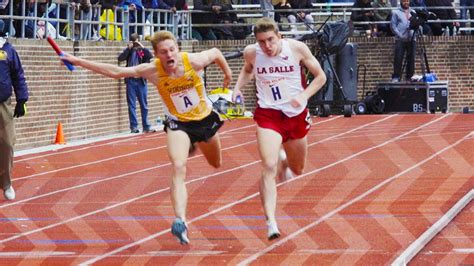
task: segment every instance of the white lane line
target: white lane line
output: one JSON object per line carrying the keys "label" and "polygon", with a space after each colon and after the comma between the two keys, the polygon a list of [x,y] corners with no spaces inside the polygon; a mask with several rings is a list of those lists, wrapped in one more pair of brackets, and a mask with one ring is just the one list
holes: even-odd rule
{"label": "white lane line", "polygon": [[[474,248],[457,248],[453,249],[454,252],[464,254],[474,254]],[[472,193],[472,190],[471,191]]]}
{"label": "white lane line", "polygon": [[[96,214],[102,212],[124,205],[131,203],[138,200],[168,191],[171,188],[167,187],[136,197],[132,198],[128,200],[120,202],[88,213],[77,216],[52,224],[29,231],[25,232],[0,240],[0,244],[25,236],[27,236],[48,229],[74,221]],[[197,182],[211,177],[220,175],[235,171],[236,170],[243,169],[259,162],[258,160],[253,162],[249,163],[233,168],[223,171],[191,180],[185,183],[187,184]]]}
{"label": "white lane line", "polygon": [[[79,265],[89,265],[96,262],[108,257],[116,254],[125,250],[129,248],[143,243],[165,234],[170,232],[170,228],[162,231],[158,232],[147,237],[131,243],[106,253],[84,262]],[[209,212],[203,214],[188,221],[188,225],[194,222],[215,214],[223,210],[227,209],[251,199],[257,197],[261,193],[257,192],[241,199],[220,207]],[[392,116],[388,116],[384,118],[358,127],[360,129],[367,126],[384,121],[395,116],[395,115]],[[310,146],[330,140],[337,137],[337,136],[330,137],[308,145]],[[352,129],[344,133],[337,134],[341,135],[349,133],[354,131],[356,129]],[[302,175],[287,181],[286,183],[292,180],[296,180],[302,177]],[[317,168],[314,172],[320,171]],[[260,160],[255,162],[255,163],[260,162]],[[372,150],[370,148],[366,150]],[[280,186],[281,184],[277,185]]]}
{"label": "white lane line", "polygon": [[85,163],[73,165],[74,166],[65,167],[43,172],[17,178],[12,179],[12,183],[21,180],[29,179],[31,178],[49,174],[78,168],[91,165],[102,163],[110,161],[113,161],[117,159],[135,155],[164,148],[167,146],[165,145],[153,148],[145,149],[138,151],[124,154],[117,156],[111,157],[104,159],[97,160]]}
{"label": "white lane line", "polygon": [[328,219],[337,213],[351,205],[359,201],[387,184],[398,178],[404,174],[412,170],[429,161],[445,151],[461,143],[472,136],[472,132],[452,144],[435,153],[414,165],[395,175],[387,179],[363,193],[347,202],[341,205],[337,208],[323,216],[317,220],[298,230],[284,238],[261,251],[242,261],[237,265],[247,265],[251,263],[257,259],[261,256],[267,253],[275,248],[284,244],[288,241],[296,237],[300,234],[315,226]]}
{"label": "white lane line", "polygon": [[[78,185],[57,190],[28,198],[21,200],[16,200],[12,202],[1,205],[0,209],[16,205],[33,200],[41,198],[68,191],[96,184],[124,177],[149,171],[157,169],[171,165],[171,163],[169,162],[163,164],[134,171],[106,178],[85,183]],[[240,144],[228,147],[222,149],[223,151],[232,149],[252,143],[257,141],[255,140],[247,142],[241,143]],[[204,155],[200,154],[189,158],[188,160],[198,158]]]}
{"label": "white lane line", "polygon": [[[53,170],[43,172],[17,178],[12,178],[12,182],[31,178],[44,175],[77,168],[90,165],[97,164],[125,157],[147,152],[164,148],[166,148],[166,145],[162,145],[162,146],[146,149],[130,153],[123,154],[118,156],[111,157],[104,159],[89,162],[81,164],[77,164],[72,166],[62,168],[58,168]],[[231,132],[252,126],[255,126],[253,125],[241,127],[222,132],[222,135]],[[76,151],[103,146],[109,145],[110,143],[102,144],[95,146],[84,147],[84,148],[73,150]],[[60,154],[67,153],[70,151],[64,151],[64,152],[48,154],[35,157],[36,158],[46,157],[51,155],[55,155]],[[128,141],[130,139],[126,139],[124,140],[120,140],[111,143],[115,143],[124,141]]]}
{"label": "white lane line", "polygon": [[[168,191],[169,187],[146,194],[142,195],[138,197],[132,198],[126,201],[120,202],[85,214],[67,219],[66,220],[33,230],[21,233],[17,235],[1,240],[0,239],[0,244],[16,239],[21,237],[30,235],[35,233],[71,222],[77,220],[102,212],[117,207],[151,196],[164,192]],[[185,183],[188,184],[203,180],[213,176],[216,176],[237,170],[256,164],[260,162],[260,159],[247,164],[237,167],[223,171],[218,172],[210,175],[188,181]],[[384,121],[389,118],[394,117],[392,116],[366,124],[365,126],[367,126],[380,122]],[[321,140],[310,145],[312,145],[326,141],[327,140]],[[332,120],[326,120],[319,122],[319,124],[327,122]],[[358,128],[364,127],[363,125]],[[347,131],[352,132],[353,130]],[[9,205],[13,205],[13,203]]]}
{"label": "white lane line", "polygon": [[28,252],[0,252],[0,258],[4,257],[6,258],[10,257],[21,258],[47,258],[53,256],[69,256],[77,254],[74,252],[65,252],[45,251],[30,251]]}
{"label": "white lane line", "polygon": [[[42,147],[18,151],[15,152],[15,157],[45,152],[52,151],[57,151],[57,152],[24,158],[15,160],[15,163],[24,161],[46,157],[78,151],[84,150],[92,148],[104,146],[111,145],[124,142],[131,141],[138,139],[141,137],[134,134],[128,133],[122,134],[116,134],[98,138],[94,138],[86,140],[78,141],[71,142],[64,145],[59,145],[55,144]],[[121,138],[120,139],[105,143],[101,144],[97,144],[93,146],[81,147],[64,151],[58,151],[66,148],[80,146],[113,139],[117,138]],[[161,133],[156,133],[161,135]]]}
{"label": "white lane line", "polygon": [[409,246],[405,251],[404,251],[393,261],[392,266],[398,266],[407,265],[416,254],[420,252],[424,248],[426,244],[430,241],[459,213],[469,202],[473,200],[474,196],[474,189],[472,189],[468,192],[456,204],[425,232],[413,242]]}
{"label": "white lane line", "polygon": [[172,250],[168,251],[151,251],[147,252],[148,255],[153,256],[167,256],[165,257],[172,256],[201,256],[218,255],[226,253],[226,251],[212,250],[192,250],[182,251],[176,250],[170,251]]}
{"label": "white lane line", "polygon": [[[171,162],[160,165],[138,170],[137,171],[129,172],[115,176],[110,177],[78,185],[57,190],[28,198],[21,200],[17,200],[13,202],[7,203],[0,205],[0,209],[16,205],[33,200],[41,198],[68,191],[92,185],[99,183],[124,177],[149,171],[171,165]],[[249,144],[255,142],[255,140],[247,142],[238,144],[238,145],[227,147],[222,149],[223,151],[235,148]],[[338,118],[337,117],[330,119],[326,120],[315,123],[313,125],[325,123]],[[202,153],[201,155],[196,155],[189,158],[188,160],[203,157]],[[249,126],[244,126],[247,127]]]}

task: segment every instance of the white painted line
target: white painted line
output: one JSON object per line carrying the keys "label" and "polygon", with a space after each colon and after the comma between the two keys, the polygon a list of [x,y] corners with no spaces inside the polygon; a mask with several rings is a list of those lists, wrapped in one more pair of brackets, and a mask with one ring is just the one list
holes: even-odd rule
{"label": "white painted line", "polygon": [[[170,190],[169,186],[137,197],[135,197],[125,201],[116,203],[100,209],[64,220],[59,222],[42,227],[40,227],[30,231],[23,232],[19,234],[0,240],[0,244],[16,239],[36,233],[48,229],[74,221],[102,212],[124,205],[131,203],[135,201],[168,191]],[[194,179],[186,182],[186,184],[192,183],[203,180],[213,176],[217,176],[223,174],[234,171],[235,170],[244,169],[249,166],[257,163],[260,161],[255,161],[250,163],[237,167],[209,175]]]}
{"label": "white painted line", "polygon": [[[22,203],[45,197],[64,192],[92,185],[99,183],[124,177],[149,171],[171,165],[171,162],[160,165],[138,170],[137,171],[129,172],[115,176],[110,177],[78,185],[57,190],[28,198],[22,200],[18,200],[0,205],[0,209],[5,208],[11,206],[18,205]],[[255,142],[255,140],[247,142],[238,144],[238,145],[228,147],[222,149],[223,151],[246,145]],[[318,122],[313,124],[313,125],[325,123],[338,118],[339,117],[335,117],[330,119]],[[254,126],[255,125],[249,125],[251,126],[246,126],[238,128],[223,132],[225,133],[229,132],[243,128]],[[199,155],[194,155],[187,160],[198,158],[204,156],[201,154]],[[43,174],[42,172],[38,174]],[[384,119],[379,121],[386,120]]]}
{"label": "white painted line", "polygon": [[462,210],[469,202],[473,200],[474,196],[474,189],[472,189],[460,200],[444,215],[417,239],[411,243],[409,247],[396,258],[391,265],[394,266],[398,266],[407,265],[414,256],[423,249],[425,245],[429,242]]}
{"label": "white painted line", "polygon": [[[72,217],[63,221],[29,231],[21,233],[5,239],[0,240],[0,244],[22,237],[26,236],[52,228],[96,214],[117,207],[157,194],[170,190],[168,187],[149,193],[121,202],[78,216]],[[259,192],[254,194],[240,200],[221,207],[211,212],[204,214],[189,221],[188,224],[204,218],[220,211],[231,207],[259,195]],[[188,181],[185,183],[187,184],[203,180],[213,176],[217,176],[221,174],[248,167],[249,166],[261,162],[258,160],[253,162],[230,169],[199,178]],[[170,229],[158,233],[151,236],[133,243],[129,245],[134,246],[147,241],[164,234],[170,232]],[[358,127],[358,129],[381,122],[396,116],[395,114]],[[119,249],[103,255],[109,256],[119,252],[123,249],[129,248],[128,245]],[[336,117],[330,119],[318,122],[313,124],[320,124],[328,122],[340,117]],[[329,138],[321,140],[310,145],[314,145],[334,138],[329,136]],[[341,135],[346,134],[355,130],[355,128],[344,133],[338,134]],[[97,257],[92,260],[98,261],[103,258],[98,259]],[[7,206],[15,204],[13,203]]]}
{"label": "white painted line", "polygon": [[[43,227],[39,228],[19,234],[15,235],[11,237],[0,240],[0,244],[25,236],[61,225],[93,215],[117,207],[151,196],[170,190],[168,186],[167,188],[159,189],[159,190],[130,199],[126,201],[120,202],[104,208],[78,216],[69,218],[69,219]],[[13,202],[9,204],[2,205],[0,208],[4,208],[8,206],[16,205],[20,203],[34,199],[45,197],[50,195],[77,188],[113,179],[121,177],[126,176],[133,173],[122,174],[122,175],[88,183],[44,194],[31,198],[20,201]],[[209,178],[213,176],[216,176],[244,168],[260,162],[260,160],[258,160],[250,163],[226,170],[222,171],[216,173],[191,180],[186,182],[186,184],[192,183]],[[241,143],[241,144],[223,149],[224,150],[230,149],[248,144],[249,143]],[[150,170],[150,168],[132,172],[135,173],[142,172]],[[170,164],[169,162],[165,165],[161,165],[157,167],[152,167],[153,169],[165,166]],[[333,119],[329,120],[322,121],[318,123],[324,123]],[[200,157],[203,155],[198,155],[190,158]],[[383,121],[384,119],[377,121]],[[375,122],[369,123],[371,124]]]}
{"label": "white painted line", "polygon": [[74,255],[77,253],[73,252],[64,252],[46,251],[40,252],[42,251],[34,252],[36,251],[32,251],[28,252],[0,252],[0,258],[9,258],[13,257],[18,258],[45,258],[53,256],[67,256]]}
{"label": "white painted line", "polygon": [[189,250],[185,251],[174,250],[170,250],[166,251],[150,251],[146,253],[152,256],[201,256],[218,255],[226,253],[226,251],[210,250]]}
{"label": "white painted line", "polygon": [[[14,160],[15,163],[34,159],[52,156],[56,155],[69,153],[77,151],[100,147],[101,146],[106,146],[123,142],[126,142],[144,138],[142,135],[138,135],[130,133],[120,133],[111,135],[83,140],[75,141],[68,143],[64,145],[56,145],[56,144],[30,149],[15,152],[15,157],[49,151],[53,151],[60,150],[65,148],[72,147],[89,144],[97,142],[119,138],[118,140],[101,144],[97,144],[93,146],[81,147],[77,149],[72,149],[48,154],[44,154],[36,156],[24,158],[22,159]],[[165,135],[165,132],[159,132],[152,134],[148,134],[145,138],[147,140],[155,139],[161,137]],[[221,133],[221,135],[235,131],[255,126],[255,124],[252,124],[228,130]]]}
{"label": "white painted line", "polygon": [[[81,164],[77,164],[72,166],[67,167],[59,168],[52,170],[21,177],[12,179],[12,182],[27,179],[34,177],[41,176],[47,174],[56,173],[62,171],[69,170],[81,167],[100,163],[110,161],[112,161],[116,159],[134,155],[164,148],[166,148],[166,145],[162,145],[162,146],[146,149],[130,153],[128,153],[112,157],[109,157],[105,159],[97,160]],[[84,149],[96,148],[96,147],[109,145],[120,142],[128,141],[131,139],[124,139],[116,141],[99,145],[84,147],[70,151],[67,151],[49,154],[37,156],[33,158],[38,158],[47,157],[53,155],[68,153],[73,151],[86,150]],[[223,134],[244,128],[248,127],[250,126],[245,126],[226,131],[221,134]]]}
{"label": "white painted line", "polygon": [[[456,248],[452,250],[457,253],[468,254],[474,254],[474,248]],[[472,190],[471,191],[472,193]]]}
{"label": "white painted line", "polygon": [[385,252],[385,250],[362,249],[303,249],[301,250],[297,250],[296,253],[301,254],[367,254],[368,252],[372,252],[372,253],[376,252],[381,253]]}
{"label": "white painted line", "polygon": [[117,159],[131,156],[143,153],[160,149],[165,148],[166,148],[166,145],[162,146],[156,147],[153,148],[145,149],[138,151],[124,154],[116,156],[105,158],[107,159],[102,159],[89,162],[61,168],[59,168],[52,170],[38,173],[30,175],[12,179],[12,183],[20,180],[30,179],[31,178],[49,174],[78,168],[82,167],[101,163],[109,161],[113,161]]}
{"label": "white painted line", "polygon": [[312,223],[289,235],[258,253],[239,263],[239,265],[246,265],[254,261],[259,257],[267,253],[277,247],[296,237],[296,236],[313,227],[328,219],[337,213],[351,205],[359,201],[377,190],[383,186],[398,178],[404,174],[416,168],[430,160],[434,158],[445,151],[455,146],[469,138],[472,134],[472,132],[463,138],[457,141],[457,142],[446,147],[432,155],[409,168],[387,179],[360,195],[356,197],[323,216],[319,219]]}
{"label": "white painted line", "polygon": [[[0,209],[1,209],[37,199],[72,190],[100,183],[128,176],[145,172],[172,165],[169,161],[168,163],[161,164],[156,166],[146,168],[110,177],[85,183],[78,185],[65,188],[46,193],[28,198],[21,200],[17,200],[7,203],[0,205]],[[255,140],[251,141],[242,143],[222,149],[223,151],[246,145],[257,141]],[[204,156],[200,153],[199,155],[194,155],[187,160],[198,158]],[[105,159],[108,160],[110,159]]]}
{"label": "white painted line", "polygon": [[[156,233],[149,236],[116,249],[81,263],[80,265],[90,265],[101,260],[114,255],[123,251],[127,249],[143,243],[165,234],[170,232],[170,228]],[[188,221],[187,224],[190,224],[196,221],[203,219],[221,211],[227,209],[244,202],[248,200],[257,197],[261,193],[257,192],[241,199],[220,207],[209,212],[203,214]],[[365,126],[371,125],[385,120],[393,117],[397,115],[388,116],[380,120],[375,121],[367,124],[363,126],[358,127],[359,129]],[[317,143],[321,143],[328,140],[332,139],[337,136],[333,136],[323,140],[313,143],[307,146],[311,146]],[[417,128],[421,128],[441,119],[445,117],[444,115],[442,118],[429,122]],[[306,173],[305,175],[301,175],[285,182],[286,183],[296,180],[302,177],[307,175]],[[373,149],[378,148],[378,145],[371,148],[366,149],[365,151],[369,151]],[[346,134],[355,130],[353,129],[346,132]],[[317,168],[314,172],[320,171]],[[339,164],[337,162],[331,165]],[[388,143],[392,141],[387,141]],[[345,161],[343,160],[338,162]],[[415,130],[409,131],[411,132]],[[345,133],[341,133],[340,135]],[[350,156],[351,158],[354,156]],[[402,137],[403,135],[399,136]]]}
{"label": "white painted line", "polygon": [[[66,148],[89,144],[101,141],[109,140],[113,139],[120,138],[120,139],[114,142],[98,145],[99,146],[109,145],[113,143],[117,143],[132,140],[140,137],[135,134],[127,133],[120,133],[118,134],[114,134],[106,136],[84,140],[73,141],[63,145],[53,144],[41,147],[23,150],[19,151],[15,151],[14,155],[15,157],[32,154],[50,151],[59,150]],[[23,161],[39,157],[28,157],[30,158],[26,158],[19,160],[15,160],[15,162]],[[56,154],[68,153],[72,151],[77,151],[75,150],[69,150],[63,152],[53,153]],[[87,147],[76,150],[81,150],[90,148],[92,147]],[[40,157],[46,157],[51,155],[41,155]]]}

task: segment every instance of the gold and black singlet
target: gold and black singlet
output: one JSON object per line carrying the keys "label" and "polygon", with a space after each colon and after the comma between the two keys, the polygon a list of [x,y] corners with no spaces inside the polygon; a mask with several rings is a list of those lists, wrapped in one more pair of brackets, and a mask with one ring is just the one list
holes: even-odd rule
{"label": "gold and black singlet", "polygon": [[198,121],[208,116],[212,110],[212,106],[206,99],[207,95],[203,83],[202,78],[192,67],[189,61],[188,54],[182,51],[181,55],[184,67],[184,75],[180,77],[170,77],[163,68],[159,59],[155,60],[157,72],[159,77],[157,89],[165,105],[164,107],[167,115],[174,120],[185,122],[192,121]]}

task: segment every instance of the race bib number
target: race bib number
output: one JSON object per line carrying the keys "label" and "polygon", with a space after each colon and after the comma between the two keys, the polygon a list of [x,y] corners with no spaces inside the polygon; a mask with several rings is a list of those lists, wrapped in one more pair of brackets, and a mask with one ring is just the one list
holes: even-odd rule
{"label": "race bib number", "polygon": [[174,93],[170,95],[174,105],[178,113],[182,114],[188,112],[198,105],[200,100],[199,96],[195,88],[193,88],[188,90],[179,92],[178,93]]}
{"label": "race bib number", "polygon": [[284,79],[274,84],[268,86],[266,91],[265,92],[265,98],[267,102],[276,103],[278,103],[288,101],[287,89],[288,89],[287,83]]}

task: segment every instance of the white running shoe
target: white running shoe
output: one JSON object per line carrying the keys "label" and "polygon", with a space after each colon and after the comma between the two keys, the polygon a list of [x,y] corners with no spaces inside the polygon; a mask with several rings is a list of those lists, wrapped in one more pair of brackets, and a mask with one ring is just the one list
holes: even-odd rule
{"label": "white running shoe", "polygon": [[288,166],[287,156],[285,151],[282,149],[281,148],[279,154],[280,168],[279,175],[278,177],[281,182],[287,181],[288,180],[294,178],[294,175],[290,168]]}
{"label": "white running shoe", "polygon": [[15,191],[13,188],[13,186],[10,186],[8,189],[4,190],[4,196],[6,200],[14,200],[16,196]]}
{"label": "white running shoe", "polygon": [[286,153],[284,149],[280,149],[279,154],[279,159],[281,162],[285,162],[287,161],[287,157]]}
{"label": "white running shoe", "polygon": [[276,222],[272,222],[268,220],[267,219],[268,235],[268,240],[273,240],[280,237],[281,234],[280,233]]}
{"label": "white running shoe", "polygon": [[283,182],[291,179],[294,178],[294,174],[293,173],[289,167],[284,167],[280,173],[279,178],[281,182]]}

